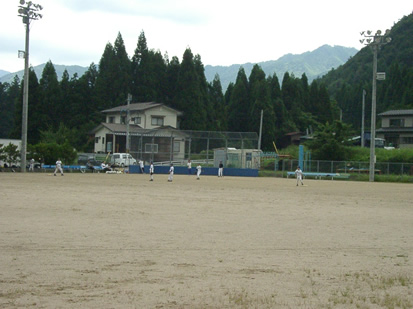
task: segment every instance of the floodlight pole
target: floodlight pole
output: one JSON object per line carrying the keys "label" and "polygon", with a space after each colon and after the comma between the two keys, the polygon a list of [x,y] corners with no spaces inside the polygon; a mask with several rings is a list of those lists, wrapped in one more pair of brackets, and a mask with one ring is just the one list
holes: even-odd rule
{"label": "floodlight pole", "polygon": [[370,157],[369,180],[370,182],[374,182],[376,156],[375,155],[375,146],[376,124],[376,93],[377,77],[376,79],[377,73],[377,53],[378,47],[375,43],[373,46],[372,44],[373,54],[373,70],[372,93],[372,102],[371,119],[371,123],[370,146]]}
{"label": "floodlight pole", "polygon": [[[24,77],[23,97],[22,116],[22,124],[21,145],[21,149],[20,158],[21,156],[20,168],[21,172],[25,173],[26,171],[27,138],[28,110],[29,79],[29,46],[30,24],[30,20],[36,20],[43,17],[42,15],[37,13],[38,11],[42,10],[42,6],[35,4],[30,1],[27,4],[26,3],[25,0],[20,0],[20,4],[18,12],[23,22],[26,26],[25,41],[25,51],[24,56],[25,60]],[[26,7],[23,6],[25,3]]]}
{"label": "floodlight pole", "polygon": [[[376,159],[375,152],[375,146],[376,124],[376,96],[377,74],[377,53],[380,46],[388,43],[392,40],[388,35],[391,30],[386,30],[385,34],[381,36],[381,32],[379,29],[373,36],[371,30],[361,32],[361,34],[365,39],[361,39],[360,42],[371,47],[373,51],[373,70],[372,93],[372,101],[371,122],[370,145],[370,156],[369,179],[370,182],[374,182],[375,170],[375,163]],[[366,41],[366,43],[363,42]]]}
{"label": "floodlight pole", "polygon": [[26,172],[26,164],[27,142],[28,110],[28,104],[29,82],[29,35],[30,31],[29,22],[27,22],[26,25],[25,49],[25,62],[24,75],[23,96],[22,119],[22,131],[21,140],[22,138],[21,145],[21,162],[20,166],[21,172]]}

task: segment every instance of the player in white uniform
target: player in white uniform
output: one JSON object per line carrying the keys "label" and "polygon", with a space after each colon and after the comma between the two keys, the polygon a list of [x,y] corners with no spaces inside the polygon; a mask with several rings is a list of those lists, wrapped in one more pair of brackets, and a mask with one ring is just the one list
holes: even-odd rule
{"label": "player in white uniform", "polygon": [[172,163],[171,163],[169,172],[168,181],[168,182],[172,182],[173,181],[174,167]]}
{"label": "player in white uniform", "polygon": [[54,172],[54,176],[56,176],[57,171],[60,171],[62,177],[63,175],[64,177],[62,166],[62,160],[61,162],[60,157],[56,162],[56,168]]}
{"label": "player in white uniform", "polygon": [[197,178],[199,181],[200,177],[202,168],[200,164],[198,164],[196,168],[197,170]]}
{"label": "player in white uniform", "polygon": [[149,169],[150,177],[150,181],[153,181],[154,167],[153,162],[151,162],[150,165]]}
{"label": "player in white uniform", "polygon": [[298,166],[295,172],[295,173],[297,180],[297,185],[296,183],[297,187],[300,181],[302,186],[303,184],[303,179],[302,181],[303,174],[302,169],[301,171],[300,166]]}
{"label": "player in white uniform", "polygon": [[35,160],[32,158],[30,161],[29,171],[35,172],[34,171],[34,166]]}
{"label": "player in white uniform", "polygon": [[188,160],[187,166],[188,168],[188,175],[191,175],[192,165],[191,160]]}
{"label": "player in white uniform", "polygon": [[144,174],[144,162],[141,160],[139,160],[139,164],[141,173]]}
{"label": "player in white uniform", "polygon": [[106,172],[111,171],[112,171],[112,169],[107,163],[106,165],[104,161],[103,163],[102,161],[101,166],[102,171]]}

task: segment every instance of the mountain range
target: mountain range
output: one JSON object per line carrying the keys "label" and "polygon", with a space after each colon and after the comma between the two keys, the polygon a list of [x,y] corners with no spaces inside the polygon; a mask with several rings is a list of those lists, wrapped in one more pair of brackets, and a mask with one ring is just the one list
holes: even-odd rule
{"label": "mountain range", "polygon": [[[359,51],[357,49],[340,46],[323,45],[317,49],[300,54],[287,54],[276,60],[254,63],[235,64],[228,66],[217,66],[205,65],[205,76],[208,82],[212,81],[217,73],[220,77],[222,88],[225,91],[230,83],[235,81],[240,67],[243,67],[248,77],[254,65],[258,64],[269,77],[275,73],[281,82],[284,73],[288,72],[298,77],[305,73],[309,82],[318,77],[322,76],[334,68],[336,68],[345,63]],[[89,68],[75,65],[70,66],[53,64],[60,81],[63,74],[64,70],[68,71],[70,78],[76,73],[80,78]],[[0,70],[0,82],[6,82],[11,83],[16,74],[22,81],[24,70],[12,73],[6,71]],[[44,63],[33,68],[39,80],[40,79],[45,65]]]}

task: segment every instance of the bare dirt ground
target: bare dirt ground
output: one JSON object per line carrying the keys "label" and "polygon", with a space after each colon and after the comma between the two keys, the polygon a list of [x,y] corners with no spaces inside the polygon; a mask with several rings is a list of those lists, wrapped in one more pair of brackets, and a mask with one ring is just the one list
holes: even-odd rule
{"label": "bare dirt ground", "polygon": [[218,177],[206,176],[197,181],[195,176],[175,175],[173,183],[167,183],[167,175],[155,175],[155,182],[149,182],[149,175],[67,174],[63,177],[42,173],[0,173],[0,308],[319,308],[413,308],[413,186],[408,184],[370,183],[317,180],[305,180],[305,186],[296,187],[295,179]]}

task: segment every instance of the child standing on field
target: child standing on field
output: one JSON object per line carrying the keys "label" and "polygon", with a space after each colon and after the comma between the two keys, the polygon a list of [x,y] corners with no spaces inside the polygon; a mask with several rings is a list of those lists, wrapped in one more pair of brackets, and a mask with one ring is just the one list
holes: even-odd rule
{"label": "child standing on field", "polygon": [[54,176],[56,176],[57,171],[60,171],[62,177],[63,175],[64,177],[62,166],[62,160],[61,162],[60,157],[56,162],[56,168],[54,172]]}
{"label": "child standing on field", "polygon": [[300,181],[302,186],[303,184],[303,179],[302,181],[303,174],[302,169],[301,171],[300,166],[298,166],[295,172],[295,173],[297,180],[297,185],[296,183],[297,187]]}
{"label": "child standing on field", "polygon": [[153,162],[151,161],[149,169],[150,177],[150,181],[153,181],[154,167]]}
{"label": "child standing on field", "polygon": [[202,168],[200,164],[198,164],[196,168],[197,170],[197,180],[201,179],[200,178],[201,170]]}
{"label": "child standing on field", "polygon": [[172,182],[173,181],[174,167],[172,163],[171,163],[169,172],[168,181],[168,182]]}

